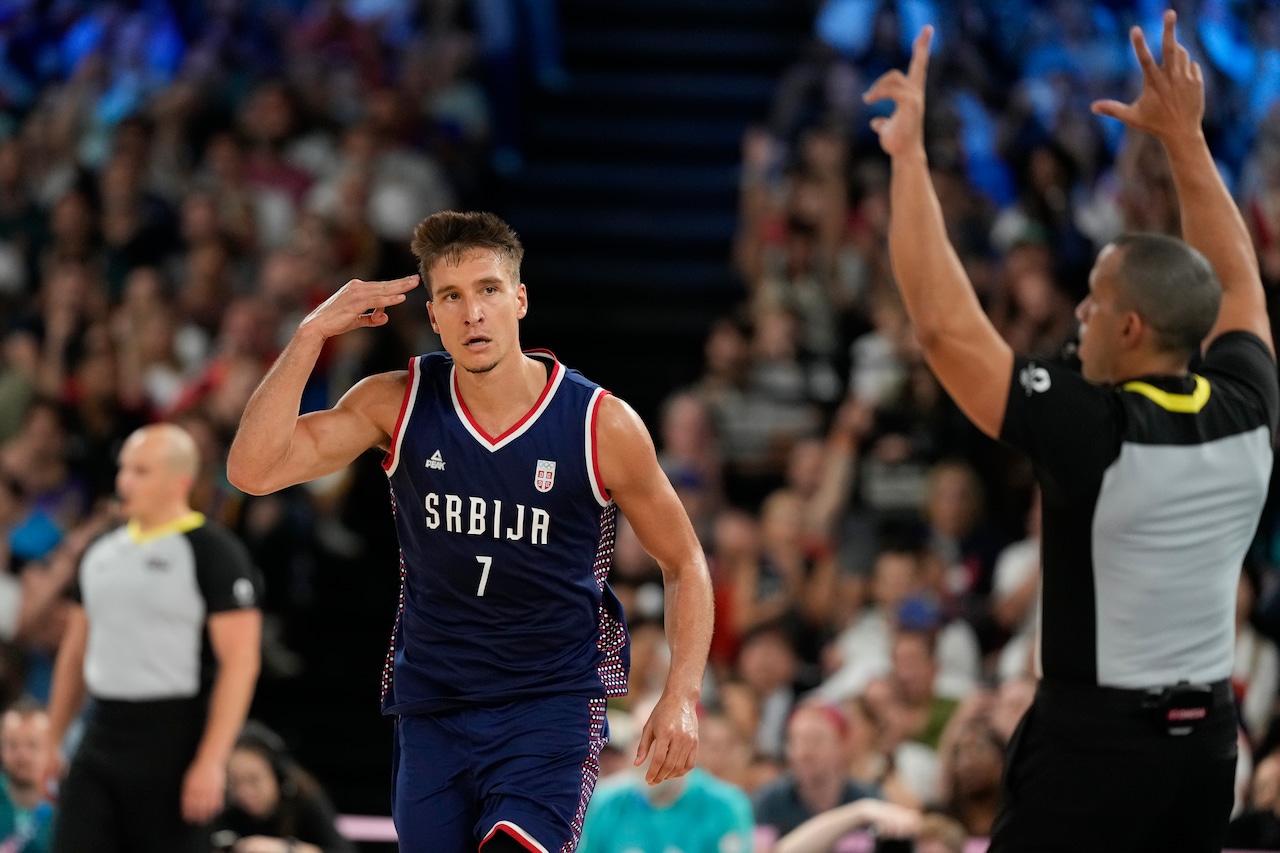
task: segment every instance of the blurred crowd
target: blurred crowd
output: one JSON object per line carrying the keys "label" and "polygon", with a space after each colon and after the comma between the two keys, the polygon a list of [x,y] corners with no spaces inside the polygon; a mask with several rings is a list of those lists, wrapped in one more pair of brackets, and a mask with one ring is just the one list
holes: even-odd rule
{"label": "blurred crowd", "polygon": [[[1136,77],[1125,33],[1135,23],[1153,33],[1164,5],[1141,0],[998,2],[994,0],[829,0],[815,4],[813,37],[779,80],[771,111],[743,136],[739,225],[731,256],[745,295],[708,329],[700,379],[670,392],[653,428],[662,463],[694,521],[712,563],[718,621],[704,695],[699,776],[654,795],[672,802],[692,791],[720,800],[768,846],[811,819],[867,797],[931,815],[910,831],[946,850],[990,831],[1004,746],[1033,692],[1039,564],[1037,489],[1026,461],[970,426],[924,364],[894,286],[887,254],[887,167],[867,123],[884,105],[864,105],[859,95],[882,70],[905,66],[910,40],[925,21],[938,25],[928,111],[930,161],[951,237],[990,317],[1015,350],[1072,362],[1073,314],[1097,249],[1125,229],[1178,233],[1177,202],[1160,146],[1089,114],[1092,98],[1132,96]],[[307,648],[290,648],[290,622],[307,603],[309,563],[317,552],[359,557],[363,537],[343,519],[354,475],[345,473],[277,495],[250,499],[226,483],[224,457],[246,400],[302,316],[349,278],[399,277],[413,262],[406,243],[414,223],[437,209],[485,207],[490,182],[520,159],[508,146],[513,106],[494,96],[492,68],[511,74],[510,3],[353,0],[9,2],[0,3],[0,547],[0,704],[45,699],[64,597],[85,543],[106,521],[119,442],[143,422],[178,421],[198,439],[204,462],[195,507],[240,533],[267,577],[265,678],[288,678],[306,663]],[[1280,3],[1179,1],[1181,38],[1206,71],[1208,138],[1253,231],[1269,296],[1280,287]],[[1280,679],[1280,506],[1271,501],[1240,579],[1236,683],[1241,709],[1238,826],[1280,835],[1276,703]],[[622,523],[611,581],[625,604],[634,643],[631,697],[613,707],[609,784],[625,784],[627,734],[666,675],[661,573]],[[359,378],[438,347],[421,311],[394,309],[393,323],[330,341],[303,402],[310,409],[329,406]],[[564,85],[556,56],[536,68],[545,85]],[[587,822],[629,814],[608,795]],[[849,823],[894,823],[902,812],[850,814]]]}

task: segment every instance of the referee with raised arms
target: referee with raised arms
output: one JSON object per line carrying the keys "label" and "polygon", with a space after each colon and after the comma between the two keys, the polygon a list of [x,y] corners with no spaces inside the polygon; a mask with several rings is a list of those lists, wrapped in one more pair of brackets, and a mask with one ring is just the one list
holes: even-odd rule
{"label": "referee with raised arms", "polygon": [[79,567],[77,597],[56,661],[50,704],[51,755],[55,755],[88,693],[96,702],[61,789],[52,850],[62,853],[209,853],[210,839],[207,823],[224,808],[227,760],[250,707],[259,668],[261,625],[261,578],[240,541],[190,508],[189,495],[198,467],[198,452],[190,435],[173,424],[154,424],[134,431],[121,448],[116,486],[127,524],[105,534],[87,549]]}
{"label": "referee with raised arms", "polygon": [[917,37],[908,72],[890,71],[872,85],[865,101],[893,100],[893,114],[871,122],[892,162],[890,249],[895,274],[929,364],[951,396],[980,429],[1025,451],[1034,464],[1043,495],[1042,616],[1037,697],[1013,737],[1005,764],[1003,801],[992,832],[990,851],[1219,851],[1232,807],[1237,725],[1229,683],[1233,659],[1235,590],[1244,554],[1255,532],[1268,486],[1280,396],[1274,352],[1254,248],[1238,209],[1217,171],[1201,128],[1205,94],[1201,70],[1175,38],[1175,14],[1164,16],[1162,61],[1155,62],[1139,28],[1130,35],[1143,75],[1143,90],[1132,104],[1098,100],[1092,110],[1157,137],[1168,156],[1181,207],[1183,241],[1159,235],[1126,234],[1102,249],[1090,274],[1090,293],[1079,306],[1081,376],[1052,363],[1016,356],[987,319],[948,239],[929,170],[921,127],[931,27]]}

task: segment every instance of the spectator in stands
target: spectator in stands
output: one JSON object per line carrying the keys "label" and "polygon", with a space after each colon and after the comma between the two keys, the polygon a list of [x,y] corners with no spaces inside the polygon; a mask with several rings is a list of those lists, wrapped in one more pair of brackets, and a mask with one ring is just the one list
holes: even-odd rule
{"label": "spectator in stands", "polygon": [[947,614],[966,618],[977,634],[983,653],[991,651],[999,642],[990,614],[990,596],[995,560],[1006,541],[985,516],[983,485],[972,464],[961,459],[945,459],[934,464],[929,471],[927,490],[922,514],[927,546],[941,563],[943,572],[939,592],[945,596],[941,602]]}
{"label": "spectator in stands", "polygon": [[941,805],[941,811],[960,822],[969,836],[984,837],[989,836],[999,803],[1001,774],[1005,750],[1005,742],[999,733],[984,716],[979,715],[965,722],[955,734],[946,748],[945,772],[947,776],[940,785],[947,796],[947,801]]}
{"label": "spectator in stands", "polygon": [[837,849],[843,838],[859,831],[874,831],[876,840],[875,850],[881,849],[879,840],[905,842],[909,850],[914,848],[911,841],[924,829],[921,814],[915,810],[879,800],[866,798],[832,808],[807,820],[781,838],[770,849],[772,853],[810,853]]}
{"label": "spectator in stands", "polygon": [[936,750],[947,722],[958,705],[957,698],[940,694],[935,687],[939,667],[935,654],[935,636],[931,631],[912,627],[899,629],[892,639],[890,672],[886,681],[902,703],[905,714],[905,732],[907,737]]}
{"label": "spectator in stands", "polygon": [[761,756],[776,761],[782,760],[786,749],[786,734],[788,722],[801,690],[799,685],[800,663],[790,630],[779,621],[757,625],[742,637],[738,658],[740,680],[721,685],[723,700],[742,731],[750,733],[754,751]]}
{"label": "spectator in stands", "polygon": [[278,850],[290,853],[355,853],[355,846],[341,835],[336,828],[336,812],[319,782],[292,759],[281,736],[258,721],[248,720],[230,755],[227,772],[228,806],[214,821],[211,828],[214,838],[223,844],[235,840],[228,848],[235,853],[267,853]]}
{"label": "spectator in stands", "polygon": [[785,835],[809,819],[833,808],[867,798],[878,798],[881,791],[858,784],[849,773],[848,746],[849,724],[844,712],[838,706],[821,703],[804,703],[798,706],[788,721],[786,739],[786,771],[782,776],[758,789],[753,798],[756,824],[775,839]]}
{"label": "spectator in stands", "polygon": [[869,789],[878,789],[882,791],[886,800],[907,807],[918,807],[922,803],[902,779],[892,753],[886,747],[886,727],[863,696],[856,696],[842,705],[849,722],[849,771],[854,780]]}
{"label": "spectator in stands", "polygon": [[692,521],[701,541],[711,543],[715,514],[724,506],[722,460],[718,438],[710,409],[706,400],[692,391],[682,390],[669,395],[662,405],[661,415],[659,463],[671,481]]}
{"label": "spectator in stands", "polygon": [[1256,745],[1261,744],[1274,715],[1280,681],[1280,653],[1275,642],[1264,635],[1253,626],[1252,619],[1258,596],[1259,577],[1257,565],[1247,559],[1239,578],[1236,606],[1235,664],[1232,676],[1232,683],[1240,709],[1242,722],[1250,742]]}
{"label": "spectator in stands", "polygon": [[995,691],[991,706],[988,710],[988,718],[1005,743],[1009,743],[1018,724],[1032,703],[1037,685],[1037,678],[1029,673],[1002,680]]}
{"label": "spectator in stands", "polygon": [[998,652],[997,675],[1002,681],[1033,672],[1033,652],[1039,617],[1040,563],[1040,491],[1036,487],[1026,518],[1026,534],[1024,538],[1008,545],[1000,552],[995,565],[992,595],[992,613],[996,626],[1008,637]]}
{"label": "spectator in stands", "polygon": [[0,719],[0,770],[4,771],[0,783],[0,849],[8,853],[46,853],[50,849],[51,835],[55,816],[55,805],[49,798],[46,788],[50,763],[48,735],[49,719],[42,705],[29,698],[23,698],[8,707]]}
{"label": "spectator in stands", "polygon": [[957,697],[973,686],[980,665],[977,641],[972,629],[964,620],[947,617],[939,608],[936,595],[924,586],[926,573],[921,552],[910,545],[892,544],[876,556],[869,592],[869,602],[855,619],[841,631],[828,649],[827,662],[830,673],[819,688],[820,694],[831,701],[842,701],[861,692],[871,679],[884,675],[891,670],[894,636],[903,627],[934,632],[938,670],[935,688],[940,694]]}
{"label": "spectator in stands", "polygon": [[1257,762],[1253,775],[1248,810],[1230,822],[1223,845],[1227,848],[1250,850],[1280,850],[1280,754],[1273,753]]}
{"label": "spectator in stands", "polygon": [[[716,851],[745,851],[750,849],[753,828],[751,802],[742,789],[713,775],[701,767],[696,767],[684,776],[665,780],[655,785],[646,784],[640,769],[625,770],[608,780],[601,780],[588,807],[578,848],[579,853],[665,853],[672,849]],[[636,705],[637,720],[647,719],[657,696],[643,697]],[[623,745],[624,752],[634,752],[635,744]]]}
{"label": "spectator in stands", "polygon": [[712,775],[749,793],[753,792],[766,777],[772,778],[772,773],[760,774],[758,765],[753,765],[751,744],[732,718],[722,710],[707,710],[699,716],[700,737],[698,760],[698,766]]}

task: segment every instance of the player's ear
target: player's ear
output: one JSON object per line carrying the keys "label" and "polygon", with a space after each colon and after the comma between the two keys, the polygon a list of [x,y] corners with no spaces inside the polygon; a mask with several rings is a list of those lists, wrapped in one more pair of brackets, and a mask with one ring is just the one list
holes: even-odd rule
{"label": "player's ear", "polygon": [[517,290],[518,309],[517,314],[518,319],[523,319],[526,315],[528,311],[528,303],[527,290],[524,283],[520,283]]}
{"label": "player's ear", "polygon": [[434,302],[429,300],[426,304],[428,316],[432,330],[437,334],[440,333],[439,328],[434,315]]}

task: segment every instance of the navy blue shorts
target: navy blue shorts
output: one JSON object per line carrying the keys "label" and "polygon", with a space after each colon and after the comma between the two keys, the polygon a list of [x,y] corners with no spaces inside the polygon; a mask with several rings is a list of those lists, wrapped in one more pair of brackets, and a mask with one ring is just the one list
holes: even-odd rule
{"label": "navy blue shorts", "polygon": [[568,853],[576,849],[586,808],[599,774],[599,755],[608,738],[604,700],[573,696],[556,696],[431,716],[406,715],[397,719],[393,763],[392,808],[401,853],[475,853],[495,832],[506,832],[530,850],[542,853]]}

